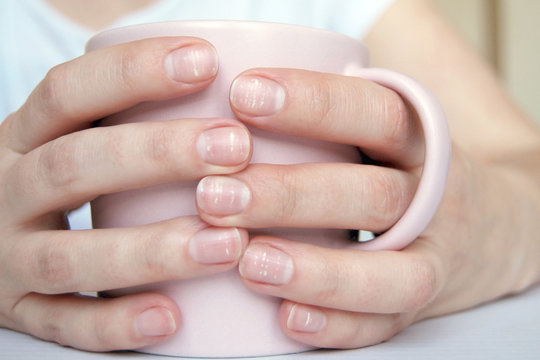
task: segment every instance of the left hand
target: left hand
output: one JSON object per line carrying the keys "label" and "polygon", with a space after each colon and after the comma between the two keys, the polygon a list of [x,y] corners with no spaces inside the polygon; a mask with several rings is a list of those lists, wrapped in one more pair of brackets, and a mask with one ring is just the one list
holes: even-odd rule
{"label": "left hand", "polygon": [[[384,341],[412,323],[425,318],[465,309],[510,293],[520,291],[536,282],[539,273],[535,253],[539,245],[532,240],[531,227],[520,227],[518,218],[527,204],[517,202],[511,190],[531,186],[524,175],[500,162],[496,166],[454,147],[446,193],[437,213],[426,230],[408,247],[400,251],[369,252],[349,249],[329,249],[273,237],[261,236],[253,238],[240,264],[240,272],[246,285],[254,291],[286,299],[281,306],[279,321],[284,332],[293,339],[319,347],[356,348]],[[255,69],[240,75],[231,95],[231,107],[240,120],[266,130],[356,146],[381,165],[344,164],[254,165],[235,175],[206,177],[197,200],[201,217],[214,226],[282,227],[363,229],[381,233],[388,229],[400,218],[412,199],[420,176],[423,159],[423,137],[414,115],[395,92],[362,79],[296,70],[274,69]],[[220,192],[212,183],[227,181],[227,193]],[[255,76],[264,84],[256,89],[248,84]],[[274,96],[280,90],[284,96]]]}

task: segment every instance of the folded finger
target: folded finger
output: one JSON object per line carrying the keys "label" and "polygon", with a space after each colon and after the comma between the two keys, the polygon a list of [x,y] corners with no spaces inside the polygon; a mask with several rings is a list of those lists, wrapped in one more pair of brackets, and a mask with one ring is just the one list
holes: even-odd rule
{"label": "folded finger", "polygon": [[184,217],[153,224],[130,228],[105,229],[74,231],[43,231],[33,233],[11,247],[7,262],[1,265],[7,273],[14,274],[10,280],[14,288],[20,288],[22,292],[36,292],[46,294],[57,294],[80,291],[92,292],[176,279],[184,279],[216,273],[234,268],[247,244],[247,233],[242,229],[209,227],[195,217]]}
{"label": "folded finger", "polygon": [[416,167],[422,164],[424,147],[421,128],[416,120],[414,112],[410,111],[408,104],[394,91],[363,79],[345,76],[298,70],[278,69],[255,69],[243,73],[236,79],[231,88],[230,100],[233,111],[241,120],[258,127],[275,132],[358,146],[367,154],[375,159],[408,168]]}
{"label": "folded finger", "polygon": [[285,334],[297,341],[317,347],[326,348],[353,349],[377,344],[389,339],[408,325],[410,318],[410,314],[380,314],[358,313],[332,309],[318,307],[285,301],[280,308],[280,324]]}
{"label": "folded finger", "polygon": [[204,40],[185,37],[168,37],[137,41],[96,50],[52,69],[32,93],[25,104],[16,112],[9,116],[5,124],[8,130],[3,132],[0,142],[18,153],[25,153],[40,145],[60,136],[88,126],[91,122],[144,101],[169,99],[197,91],[203,88],[211,82],[217,73],[217,56],[214,48]]}
{"label": "folded finger", "polygon": [[251,241],[240,262],[240,272],[248,287],[258,292],[280,297],[305,304],[356,312],[381,313],[389,314],[416,311],[428,304],[443,286],[442,266],[430,258],[401,251],[366,252],[349,249],[328,249],[302,243],[261,236]]}
{"label": "folded finger", "polygon": [[10,204],[10,214],[23,222],[52,211],[75,207],[100,195],[173,181],[197,179],[209,174],[237,172],[248,163],[251,152],[251,142],[248,130],[237,121],[222,119],[192,119],[160,122],[132,124],[90,129],[67,135],[43,145],[20,158],[5,174],[6,202]]}
{"label": "folded finger", "polygon": [[134,349],[153,344],[165,340],[176,332],[180,325],[180,312],[175,303],[163,295],[155,294],[140,294],[111,299],[92,298],[74,295],[61,295],[53,296],[31,293],[21,299],[11,311],[12,321],[16,330],[31,334],[44,340],[56,342],[62,345],[93,351],[104,351]]}
{"label": "folded finger", "polygon": [[381,232],[391,227],[401,216],[411,201],[416,188],[416,177],[403,171],[388,168],[350,164],[323,164],[275,165],[254,164],[241,173],[228,176],[210,176],[203,179],[199,184],[197,191],[197,202],[199,213],[204,220],[219,226],[270,227],[325,228],[360,229]]}

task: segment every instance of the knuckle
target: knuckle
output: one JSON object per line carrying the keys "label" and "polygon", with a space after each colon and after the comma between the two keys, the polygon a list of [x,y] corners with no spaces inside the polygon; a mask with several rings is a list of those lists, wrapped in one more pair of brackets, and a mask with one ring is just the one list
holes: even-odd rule
{"label": "knuckle", "polygon": [[[31,331],[29,332],[40,338],[57,343],[63,346],[73,346],[73,336],[72,329],[70,326],[69,316],[64,307],[60,306],[48,306],[38,315],[37,319],[32,317],[25,319],[27,326]],[[63,301],[67,298],[62,295],[59,295],[58,301]]]}
{"label": "knuckle", "polygon": [[372,176],[366,177],[367,186],[366,193],[372,194],[373,200],[369,202],[370,208],[366,213],[369,214],[369,223],[373,225],[377,230],[386,228],[397,221],[408,206],[409,198],[407,194],[407,188],[393,172],[389,173],[382,173],[377,176]]}
{"label": "knuckle", "polygon": [[164,252],[162,250],[164,247],[164,237],[162,233],[157,233],[149,236],[145,239],[142,254],[142,260],[141,269],[144,269],[144,272],[148,274],[154,274],[150,277],[160,277],[167,272],[166,263],[162,258]]}
{"label": "knuckle", "polygon": [[391,144],[398,149],[402,149],[406,147],[410,138],[414,133],[414,127],[409,108],[403,99],[396,93],[392,91],[388,91],[382,102],[383,109],[382,109],[384,116],[382,117],[388,121],[384,122],[385,126],[382,127],[383,134],[382,132],[383,141],[387,144]]}
{"label": "knuckle", "polygon": [[176,156],[175,145],[178,141],[178,135],[171,126],[159,126],[147,133],[146,148],[146,155],[150,161],[158,166],[163,168],[168,171],[175,171],[178,156]]}
{"label": "knuckle", "polygon": [[50,316],[51,318],[46,320],[42,326],[42,330],[40,331],[41,337],[53,342],[57,343],[63,346],[69,345],[69,344],[64,335],[64,332],[61,326],[58,325],[55,321],[56,314]]}
{"label": "knuckle", "polygon": [[402,331],[408,326],[409,322],[407,319],[408,314],[400,313],[396,313],[394,314],[390,314],[384,315],[386,318],[386,325],[383,330],[381,336],[381,341],[386,341],[390,339]]}
{"label": "knuckle", "polygon": [[364,332],[365,327],[359,326],[360,328],[355,329],[353,328],[347,330],[349,331],[342,331],[339,335],[334,337],[330,339],[325,339],[324,347],[340,349],[351,349],[373,344],[366,344],[366,340]]}
{"label": "knuckle", "polygon": [[312,126],[322,125],[331,119],[336,109],[337,103],[333,98],[333,91],[331,91],[331,85],[326,81],[323,80],[309,86],[304,86],[304,92],[305,100],[308,106],[307,108],[311,109],[313,115],[311,118]]}
{"label": "knuckle", "polygon": [[91,334],[93,339],[92,343],[92,348],[98,349],[101,351],[108,351],[117,349],[118,343],[117,345],[118,332],[112,329],[111,330],[111,326],[110,317],[105,316],[102,314],[95,314],[93,321],[93,330]]}
{"label": "knuckle", "polygon": [[438,291],[438,279],[436,266],[431,262],[426,259],[412,259],[409,268],[409,281],[408,294],[403,304],[403,308],[404,312],[411,312],[420,310],[432,301]]}
{"label": "knuckle", "polygon": [[154,226],[152,231],[142,231],[135,235],[130,236],[130,242],[118,242],[107,247],[107,257],[106,264],[108,279],[114,283],[119,283],[132,285],[140,281],[149,282],[156,282],[176,278],[186,277],[185,262],[182,251],[178,249],[179,245],[178,227],[161,223]]}
{"label": "knuckle", "polygon": [[[65,313],[58,307],[52,306],[43,307],[42,311],[29,317],[25,312],[15,316],[19,317],[19,327],[20,329],[41,339],[57,343],[61,345],[70,345],[68,340],[65,317]],[[17,308],[21,307],[21,302],[34,295],[29,294],[17,304]]]}
{"label": "knuckle", "polygon": [[35,95],[40,106],[40,112],[51,118],[60,117],[64,117],[67,105],[64,99],[64,94],[69,92],[68,86],[70,77],[68,66],[65,64],[61,64],[50,69],[35,91]]}
{"label": "knuckle", "polygon": [[275,202],[276,205],[274,217],[276,223],[280,223],[285,224],[289,223],[294,216],[298,206],[299,195],[297,191],[298,187],[298,178],[293,171],[290,171],[286,168],[279,168],[275,173],[278,185],[276,189],[278,193],[275,198],[279,199],[281,201]]}
{"label": "knuckle", "polygon": [[139,83],[138,79],[143,70],[139,60],[139,52],[135,51],[125,51],[121,53],[120,58],[115,67],[113,67],[115,73],[113,75],[115,79],[120,82],[122,88],[126,91],[130,93],[137,91],[139,87]]}
{"label": "knuckle", "polygon": [[321,276],[319,283],[320,284],[316,291],[313,298],[318,298],[321,304],[334,304],[338,302],[342,302],[343,296],[344,283],[350,275],[347,270],[343,266],[344,262],[325,260],[321,262],[322,268],[320,272]]}
{"label": "knuckle", "polygon": [[79,153],[76,151],[77,141],[70,137],[62,137],[45,145],[39,157],[38,166],[38,173],[39,179],[52,187],[59,188],[69,188],[74,186],[79,179],[77,175],[79,173],[78,169],[80,163],[77,158]]}
{"label": "knuckle", "polygon": [[34,290],[41,293],[50,294],[64,293],[71,290],[75,291],[75,268],[72,257],[69,250],[65,246],[59,245],[53,246],[43,247],[37,251],[33,265]]}
{"label": "knuckle", "polygon": [[404,316],[400,313],[396,313],[394,314],[388,314],[382,315],[379,319],[379,321],[373,322],[371,327],[367,329],[368,332],[363,334],[365,338],[371,337],[368,345],[373,345],[384,342],[389,340],[402,331],[405,326],[403,320]]}
{"label": "knuckle", "polygon": [[[346,334],[339,339],[339,346],[342,348],[354,348],[375,345],[387,341],[403,330],[405,326],[403,314],[398,313],[394,314],[374,315],[368,315],[367,321],[356,321],[350,332]],[[356,315],[361,319],[364,318],[365,314]]]}
{"label": "knuckle", "polygon": [[339,336],[332,337],[325,345],[334,348],[347,349],[356,348],[374,345],[381,343],[390,339],[403,329],[402,314],[383,314],[385,315],[376,314],[354,313],[343,325],[343,331],[340,331]]}
{"label": "knuckle", "polygon": [[158,231],[153,232],[145,237],[142,242],[142,248],[141,250],[142,258],[140,266],[144,274],[153,279],[161,279],[168,278],[172,276],[181,276],[181,266],[177,265],[183,261],[180,258],[181,252],[174,249],[178,247],[178,242],[173,230],[166,227]]}

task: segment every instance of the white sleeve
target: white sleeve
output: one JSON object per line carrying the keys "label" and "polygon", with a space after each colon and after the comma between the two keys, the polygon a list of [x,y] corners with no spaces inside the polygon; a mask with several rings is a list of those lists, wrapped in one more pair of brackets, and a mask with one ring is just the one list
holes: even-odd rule
{"label": "white sleeve", "polygon": [[395,0],[225,0],[162,0],[154,6],[125,18],[125,23],[116,25],[125,25],[132,23],[155,21],[208,19],[264,21],[294,24],[327,29],[343,33],[356,38],[362,38],[377,20]]}
{"label": "white sleeve", "polygon": [[342,33],[349,36],[362,39],[383,13],[387,10],[394,0],[247,0],[250,4],[245,15],[248,20],[271,21],[302,25],[326,29]]}
{"label": "white sleeve", "polygon": [[[332,30],[346,34],[353,37],[362,39],[377,21],[395,0],[344,0],[337,2],[328,2],[334,4],[333,16],[334,22]],[[336,4],[340,4],[340,6],[335,6]]]}

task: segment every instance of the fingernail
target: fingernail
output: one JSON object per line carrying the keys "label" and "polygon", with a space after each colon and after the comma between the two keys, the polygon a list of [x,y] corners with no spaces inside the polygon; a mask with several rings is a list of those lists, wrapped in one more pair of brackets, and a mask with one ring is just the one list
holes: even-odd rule
{"label": "fingernail", "polygon": [[251,198],[251,194],[249,188],[242,182],[233,178],[222,176],[208,176],[199,182],[197,189],[197,205],[203,212],[218,216],[223,216],[236,214],[241,212],[247,205]]}
{"label": "fingernail", "polygon": [[153,307],[143,312],[136,317],[135,324],[136,329],[142,336],[164,336],[173,334],[176,330],[176,324],[173,316],[170,311],[162,307]]}
{"label": "fingernail", "polygon": [[206,80],[216,75],[218,68],[218,59],[216,51],[212,47],[207,45],[198,44],[183,47],[173,51],[165,57],[164,64],[165,70],[168,76],[176,82],[193,83]]}
{"label": "fingernail", "polygon": [[314,333],[319,331],[323,329],[326,325],[326,318],[325,314],[321,311],[314,308],[296,304],[291,307],[287,321],[287,328],[291,330],[296,331],[310,333]]}
{"label": "fingernail", "polygon": [[199,137],[196,145],[199,156],[206,162],[217,165],[237,165],[247,160],[250,152],[250,139],[247,131],[243,128],[234,126],[215,128],[204,131]]}
{"label": "fingernail", "polygon": [[241,238],[239,230],[235,228],[230,229],[216,228],[207,228],[195,234],[189,244],[189,254],[197,262],[205,264],[214,264],[225,263],[234,261],[240,256],[241,248]]}
{"label": "fingernail", "polygon": [[277,112],[283,107],[285,100],[285,92],[281,86],[276,82],[263,77],[249,76],[239,76],[233,83],[231,87],[230,101],[233,107],[240,112],[250,115],[259,116],[264,116],[271,115]]}
{"label": "fingernail", "polygon": [[288,283],[291,279],[294,271],[294,266],[291,257],[279,249],[264,245],[258,244],[248,247],[241,260],[239,268],[240,274],[245,278],[252,281],[260,282],[275,285],[280,285]]}

